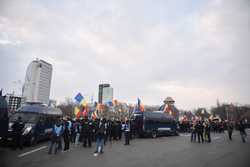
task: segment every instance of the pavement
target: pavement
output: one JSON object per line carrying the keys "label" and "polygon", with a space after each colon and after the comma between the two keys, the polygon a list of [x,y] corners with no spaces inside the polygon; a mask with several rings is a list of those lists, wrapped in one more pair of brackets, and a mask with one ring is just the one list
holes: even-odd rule
{"label": "pavement", "polygon": [[[55,155],[48,155],[48,142],[43,142],[33,147],[26,147],[22,150],[12,150],[8,147],[0,148],[0,167],[44,167],[42,166],[51,167],[81,167],[79,166],[92,167],[98,166],[105,167],[131,167],[135,166],[152,167],[190,167],[188,166],[197,167],[250,167],[250,139],[246,143],[242,143],[239,133],[236,130],[233,134],[233,140],[229,142],[227,133],[217,134],[211,134],[212,138],[212,142],[202,144],[190,142],[190,134],[180,134],[180,136],[160,137],[155,139],[147,138],[131,140],[131,145],[127,146],[124,146],[124,141],[114,141],[106,145],[104,149],[104,153],[96,157],[92,155],[96,147],[88,148],[83,148],[82,145],[77,146],[71,145],[70,151],[66,152],[59,152]],[[246,130],[248,134],[250,134],[250,130]]]}

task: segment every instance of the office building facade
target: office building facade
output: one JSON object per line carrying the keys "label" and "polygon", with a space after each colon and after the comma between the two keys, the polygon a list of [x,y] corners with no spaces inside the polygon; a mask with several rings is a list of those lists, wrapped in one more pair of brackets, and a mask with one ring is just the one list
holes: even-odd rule
{"label": "office building facade", "polygon": [[40,102],[48,105],[49,103],[50,90],[51,86],[52,70],[52,65],[42,60],[37,60],[39,59],[32,61],[29,65],[27,69],[25,78],[25,82],[23,86],[23,90],[22,94],[26,101],[29,102]]}
{"label": "office building facade", "polygon": [[98,103],[103,104],[113,100],[113,89],[110,84],[100,84],[99,86],[98,99]]}

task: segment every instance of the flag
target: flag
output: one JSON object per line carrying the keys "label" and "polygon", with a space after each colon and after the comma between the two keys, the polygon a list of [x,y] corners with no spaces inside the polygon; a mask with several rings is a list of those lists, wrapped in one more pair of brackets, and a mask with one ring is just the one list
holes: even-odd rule
{"label": "flag", "polygon": [[113,105],[116,106],[118,105],[118,102],[115,98],[113,101]]}
{"label": "flag", "polygon": [[139,108],[141,112],[144,112],[145,110],[144,106],[141,102],[141,104]]}
{"label": "flag", "polygon": [[80,102],[83,107],[86,107],[87,105],[87,101],[84,99]]}
{"label": "flag", "polygon": [[80,109],[76,106],[74,109],[74,113],[76,118],[79,118],[81,115]]}
{"label": "flag", "polygon": [[106,103],[109,107],[113,106],[113,102],[111,101],[110,101]]}
{"label": "flag", "polygon": [[93,111],[91,115],[93,120],[95,120],[97,118],[97,114],[95,109],[94,113]]}
{"label": "flag", "polygon": [[138,100],[137,104],[138,104],[139,107],[141,103],[141,101],[138,97],[137,101]]}
{"label": "flag", "polygon": [[87,112],[86,107],[83,107],[82,114],[85,118],[87,116]]}
{"label": "flag", "polygon": [[84,98],[81,93],[78,93],[75,97],[74,99],[79,103],[81,103],[81,102]]}
{"label": "flag", "polygon": [[144,106],[139,98],[137,100],[137,106],[135,108],[135,112],[144,112],[145,110]]}

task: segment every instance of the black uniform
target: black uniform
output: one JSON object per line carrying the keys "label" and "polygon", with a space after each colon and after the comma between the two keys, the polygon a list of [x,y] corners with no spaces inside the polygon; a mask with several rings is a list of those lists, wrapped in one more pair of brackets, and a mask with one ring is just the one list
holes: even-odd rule
{"label": "black uniform", "polygon": [[67,122],[65,122],[64,126],[65,124],[64,129],[63,135],[64,143],[64,151],[68,150],[69,149],[70,135],[69,123]]}
{"label": "black uniform", "polygon": [[229,140],[233,140],[232,139],[233,125],[232,123],[228,123],[227,125],[227,129],[229,138]]}
{"label": "black uniform", "polygon": [[198,140],[199,144],[201,139],[202,143],[204,142],[203,133],[204,126],[203,126],[201,122],[199,122],[196,127],[197,128]]}
{"label": "black uniform", "polygon": [[91,134],[91,132],[88,121],[86,119],[84,122],[83,120],[81,132],[83,143],[83,147],[87,147],[87,142],[89,147],[91,147],[92,143]]}
{"label": "black uniform", "polygon": [[210,143],[211,141],[210,130],[211,132],[211,127],[209,123],[207,123],[205,127],[205,135],[206,141]]}

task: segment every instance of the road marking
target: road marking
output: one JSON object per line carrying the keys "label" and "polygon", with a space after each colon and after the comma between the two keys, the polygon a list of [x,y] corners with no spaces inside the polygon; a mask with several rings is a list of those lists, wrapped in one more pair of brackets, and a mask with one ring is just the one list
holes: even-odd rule
{"label": "road marking", "polygon": [[43,146],[41,147],[40,147],[36,149],[29,151],[25,153],[23,153],[17,156],[19,157],[19,158],[30,154],[41,150],[47,148],[47,146]]}
{"label": "road marking", "polygon": [[179,136],[186,137],[190,137],[192,135],[190,134],[179,134]]}
{"label": "road marking", "polygon": [[213,137],[215,138],[211,138],[214,140],[220,139],[222,137]]}

